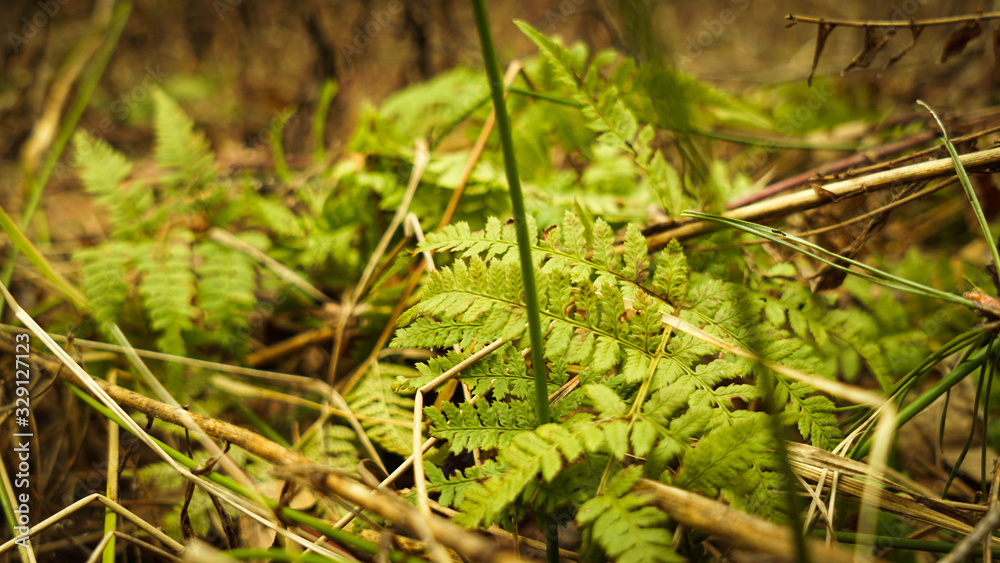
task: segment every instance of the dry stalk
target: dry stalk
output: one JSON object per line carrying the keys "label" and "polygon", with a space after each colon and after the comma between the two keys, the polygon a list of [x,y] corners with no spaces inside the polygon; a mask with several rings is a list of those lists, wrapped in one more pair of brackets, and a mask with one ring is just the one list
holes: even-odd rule
{"label": "dry stalk", "polygon": [[[813,189],[803,190],[723,213],[724,217],[757,222],[784,216],[848,198],[889,188],[894,185],[939,177],[954,173],[954,164],[949,157],[879,172],[866,176],[848,179],[822,186],[814,185]],[[704,234],[715,228],[713,224],[693,219],[679,219],[667,231],[647,235],[647,242],[650,252],[663,248],[674,238],[681,240]],[[982,171],[1000,164],[1000,147],[962,155],[960,159],[965,169],[971,173]],[[616,246],[616,250],[623,250],[623,244]]]}
{"label": "dry stalk", "polygon": [[[722,503],[688,491],[643,478],[638,489],[650,494],[654,503],[674,520],[686,526],[707,531],[737,547],[773,556],[782,561],[796,561],[795,542],[789,529],[731,508]],[[839,548],[826,546],[821,540],[809,538],[807,544],[812,560],[836,563],[848,563],[856,560],[855,555]]]}

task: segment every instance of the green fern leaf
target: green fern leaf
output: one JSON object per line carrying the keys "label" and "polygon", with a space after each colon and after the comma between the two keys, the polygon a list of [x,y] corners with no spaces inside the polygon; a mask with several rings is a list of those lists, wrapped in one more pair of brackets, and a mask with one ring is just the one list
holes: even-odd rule
{"label": "green fern leaf", "polygon": [[182,229],[175,229],[169,233],[162,245],[154,246],[152,242],[137,246],[135,254],[138,271],[144,275],[138,289],[145,309],[149,315],[151,327],[159,334],[157,341],[158,347],[165,353],[184,356],[187,348],[182,333],[194,327],[193,321],[196,315],[193,303],[196,288],[192,260],[191,243],[194,238],[192,232]]}
{"label": "green fern leaf", "polygon": [[354,413],[358,415],[370,438],[389,451],[406,457],[412,453],[413,436],[412,427],[414,400],[398,394],[391,389],[392,383],[398,375],[409,375],[413,371],[391,364],[374,364],[355,387],[345,398]]}
{"label": "green fern leaf", "polygon": [[772,439],[767,428],[765,415],[761,413],[752,413],[758,415],[739,422],[729,427],[717,427],[699,440],[696,446],[685,455],[680,469],[674,481],[675,485],[688,490],[699,491],[710,497],[714,497],[721,491],[727,492],[731,498],[736,492],[741,493],[752,486],[747,480],[747,472],[755,460],[767,453]]}
{"label": "green fern leaf", "polygon": [[671,239],[666,248],[658,254],[656,271],[653,280],[653,288],[658,294],[663,296],[672,304],[677,305],[681,303],[687,294],[689,272],[687,262],[680,244],[676,239]]}
{"label": "green fern leaf", "polygon": [[159,89],[153,91],[154,117],[156,135],[155,156],[157,165],[168,173],[164,183],[200,187],[215,179],[214,156],[202,133],[194,131],[194,123],[183,111],[177,103]]}
{"label": "green fern leaf", "polygon": [[589,537],[598,544],[605,553],[620,563],[657,562],[677,562],[685,560],[674,552],[671,532],[666,527],[666,515],[658,509],[648,504],[647,498],[643,495],[630,492],[641,477],[641,469],[637,466],[631,466],[612,478],[603,493],[588,500],[581,506],[576,521],[589,533]]}
{"label": "green fern leaf", "polygon": [[446,441],[453,454],[478,448],[489,449],[505,448],[519,434],[534,429],[537,418],[523,402],[517,401],[510,403],[480,401],[472,405],[464,404],[460,407],[446,402],[439,411],[436,407],[428,407],[424,409],[425,416],[431,424],[430,432],[432,436]]}
{"label": "green fern leaf", "polygon": [[129,293],[128,273],[133,261],[133,246],[126,242],[110,241],[96,247],[81,249],[74,254],[74,259],[83,263],[83,279],[82,284],[84,292],[94,309],[95,318],[103,325],[115,324],[120,322],[124,305]]}
{"label": "green fern leaf", "polygon": [[461,513],[455,519],[460,523],[473,526],[481,522],[492,522],[497,514],[518,498],[527,486],[535,480],[539,473],[544,481],[551,481],[564,466],[564,462],[573,462],[586,451],[596,451],[604,444],[603,433],[593,424],[593,417],[586,415],[578,415],[561,424],[547,424],[539,427],[532,432],[525,432],[517,435],[509,446],[502,450],[498,462],[510,469],[486,480],[483,484],[466,489]]}
{"label": "green fern leaf", "polygon": [[212,241],[198,243],[194,251],[199,262],[195,270],[198,277],[197,297],[196,301],[198,308],[204,316],[202,328],[210,334],[216,342],[225,347],[234,355],[241,356],[249,350],[249,317],[257,301],[254,291],[257,285],[255,268],[252,260],[242,253]]}

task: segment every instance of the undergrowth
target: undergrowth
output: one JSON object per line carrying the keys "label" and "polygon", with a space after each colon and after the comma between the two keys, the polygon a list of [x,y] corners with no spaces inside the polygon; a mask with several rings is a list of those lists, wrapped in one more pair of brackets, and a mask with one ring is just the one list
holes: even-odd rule
{"label": "undergrowth", "polygon": [[[355,372],[338,374],[350,413],[324,414],[316,426],[289,445],[317,464],[358,475],[357,461],[373,453],[343,423],[355,417],[387,464],[413,454],[411,394],[498,339],[503,344],[456,375],[474,401],[461,400],[455,382],[442,386],[422,413],[437,444],[425,454],[427,485],[440,504],[459,510],[454,520],[467,526],[497,525],[516,530],[534,515],[542,526],[574,524],[582,530],[583,560],[670,561],[700,556],[675,536],[675,526],[638,485],[645,478],[682,488],[781,523],[789,521],[789,479],[775,441],[789,435],[829,451],[845,437],[835,400],[764,365],[778,365],[827,378],[853,382],[868,378],[887,392],[921,359],[909,350],[921,336],[940,340],[972,316],[962,311],[939,316],[934,333],[910,326],[906,319],[928,313],[929,302],[877,292],[850,280],[841,294],[814,294],[802,281],[811,266],[799,257],[776,260],[759,247],[740,246],[733,232],[718,232],[650,255],[641,227],[653,205],[670,218],[689,208],[721,212],[726,201],[750,189],[750,179],[725,162],[710,160],[704,133],[718,124],[771,128],[767,114],[665,65],[641,64],[610,50],[591,54],[583,45],[565,46],[523,23],[517,25],[540,49],[508,94],[530,213],[531,255],[537,276],[552,424],[537,424],[516,238],[509,221],[501,152],[492,140],[474,168],[452,223],[434,233],[472,151],[449,147],[478,132],[490,108],[480,73],[459,69],[394,95],[379,108],[368,108],[341,158],[316,172],[280,171],[279,177],[222,175],[207,140],[165,92],[154,92],[155,174],[139,174],[129,157],[81,131],[72,142],[82,184],[107,211],[108,237],[74,254],[97,331],[119,325],[136,343],[172,355],[241,361],[266,334],[253,320],[265,299],[309,329],[322,326],[309,284],[330,295],[351,292],[376,246],[389,214],[399,206],[415,161],[412,139],[426,136],[435,150],[410,210],[427,233],[419,247],[398,235],[396,249],[379,260],[374,284],[364,294],[347,356]],[[176,396],[198,401],[213,416],[227,405],[213,393],[205,371],[166,361],[158,370]],[[424,260],[427,251],[434,261],[402,315],[393,317],[415,260]],[[130,475],[172,489],[166,464],[149,464]],[[276,431],[287,437],[314,416],[298,411]],[[202,499],[192,509],[198,534],[207,531],[209,504]],[[265,463],[238,455],[250,475],[263,479]],[[286,267],[281,269],[219,234],[227,233]],[[395,323],[390,349],[376,349],[377,334]],[[322,517],[336,520],[348,512],[342,507],[324,506]]]}

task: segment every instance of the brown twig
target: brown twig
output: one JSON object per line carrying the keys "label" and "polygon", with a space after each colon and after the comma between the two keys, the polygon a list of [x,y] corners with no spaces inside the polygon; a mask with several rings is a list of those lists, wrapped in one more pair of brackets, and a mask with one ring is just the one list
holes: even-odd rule
{"label": "brown twig", "polygon": [[[820,186],[764,201],[724,213],[724,217],[752,221],[770,219],[817,207],[829,202],[889,188],[894,185],[947,175],[954,172],[954,165],[950,157],[912,165]],[[664,247],[673,237],[682,240],[706,233],[713,229],[713,224],[691,219],[678,222],[677,226],[668,231],[647,235],[647,244],[651,252]],[[959,158],[966,170],[973,173],[995,167],[1000,161],[1000,147],[963,155]]]}
{"label": "brown twig", "polygon": [[871,163],[884,156],[902,151],[935,138],[938,134],[933,131],[926,131],[911,138],[901,140],[897,142],[867,151],[859,152],[849,157],[833,162],[774,183],[757,192],[734,199],[726,205],[726,209],[735,209],[771,197],[825,176],[845,171],[864,163]]}
{"label": "brown twig", "polygon": [[818,24],[863,28],[867,27],[912,28],[930,26],[948,25],[973,21],[982,21],[1000,19],[1000,12],[987,12],[985,13],[918,20],[858,20],[822,18],[789,14],[784,17],[793,25],[797,23]]}
{"label": "brown twig", "polygon": [[[691,492],[644,478],[639,485],[639,489],[651,495],[654,503],[674,520],[682,524],[708,532],[738,547],[773,556],[783,561],[794,561],[796,556],[792,533],[789,529],[736,510],[726,505]],[[855,555],[838,548],[827,546],[820,540],[809,538],[807,544],[813,561],[844,563],[855,561]]]}

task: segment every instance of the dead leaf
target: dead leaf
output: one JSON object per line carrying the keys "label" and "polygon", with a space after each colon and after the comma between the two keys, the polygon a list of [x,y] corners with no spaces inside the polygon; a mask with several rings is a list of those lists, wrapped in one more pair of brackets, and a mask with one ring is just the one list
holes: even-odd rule
{"label": "dead leaf", "polygon": [[915,26],[911,25],[909,28],[912,36],[911,41],[906,47],[891,58],[889,60],[883,68],[883,70],[892,66],[916,46],[918,39],[924,28],[924,26]]}
{"label": "dead leaf", "polygon": [[827,38],[837,25],[822,22],[818,25],[817,42],[811,69],[806,83],[811,86],[811,81],[812,79]]}
{"label": "dead leaf", "polygon": [[887,44],[895,34],[897,30],[893,27],[877,27],[865,26],[865,32],[864,43],[861,50],[844,70],[842,74],[854,68],[858,68],[867,69],[876,56]]}
{"label": "dead leaf", "polygon": [[962,53],[965,49],[969,42],[979,36],[982,30],[980,23],[976,21],[966,22],[950,35],[946,41],[940,60],[942,64]]}

